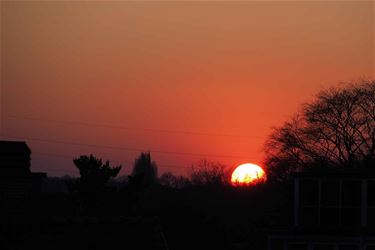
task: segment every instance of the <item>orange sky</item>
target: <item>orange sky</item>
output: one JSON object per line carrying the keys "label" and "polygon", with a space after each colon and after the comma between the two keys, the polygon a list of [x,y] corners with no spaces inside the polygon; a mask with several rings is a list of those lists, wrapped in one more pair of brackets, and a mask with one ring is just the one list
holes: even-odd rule
{"label": "orange sky", "polygon": [[[222,162],[231,166],[244,162],[261,163],[263,157],[262,146],[272,127],[279,125],[294,113],[302,103],[310,100],[317,91],[344,81],[374,77],[374,2],[346,2],[149,2],[7,2],[1,1],[1,90],[2,138],[25,137],[33,151],[32,164],[33,171],[46,171],[51,175],[75,174],[71,158],[81,154],[92,153],[105,159],[118,161],[123,164],[124,174],[130,171],[132,162],[141,149],[150,150],[159,167],[160,172],[171,171],[184,174],[190,165],[206,155],[208,159]],[[71,145],[71,142],[98,146]],[[114,127],[99,127],[100,123]],[[70,122],[91,123],[85,125]]]}

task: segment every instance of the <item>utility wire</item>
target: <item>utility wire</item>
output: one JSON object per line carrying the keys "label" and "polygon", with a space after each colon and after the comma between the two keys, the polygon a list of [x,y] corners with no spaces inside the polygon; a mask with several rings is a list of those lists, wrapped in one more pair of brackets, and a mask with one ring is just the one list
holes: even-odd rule
{"label": "utility wire", "polygon": [[[75,158],[65,154],[57,154],[35,151],[31,153],[34,155],[49,157],[55,157],[67,159],[72,160],[73,158]],[[79,174],[79,172],[77,169],[76,171],[69,169],[66,170],[62,169],[56,169],[50,168],[46,167],[48,168],[43,168],[43,171],[47,171],[49,172],[56,173]],[[166,169],[173,168],[181,168],[181,167],[174,165],[161,165],[157,164],[157,167],[160,168],[168,168]],[[131,165],[133,164],[135,164],[128,161],[110,160],[110,162],[123,163]]]}
{"label": "utility wire", "polygon": [[79,174],[79,171],[68,170],[58,169],[47,168],[43,168],[43,169],[37,171],[45,171],[51,173],[49,172],[56,173],[61,173],[66,175],[66,174],[70,175],[68,174]]}
{"label": "utility wire", "polygon": [[[62,158],[66,159],[73,160],[74,157],[68,155],[48,153],[36,151],[37,152],[33,152],[33,154],[43,156],[48,156]],[[127,161],[113,160],[109,160],[109,162],[112,162],[122,164],[132,165],[135,163],[133,162]],[[181,167],[174,165],[166,165],[162,164],[162,165],[157,164],[157,167],[166,168],[181,168]]]}
{"label": "utility wire", "polygon": [[68,121],[49,119],[26,117],[10,116],[6,116],[6,118],[16,120],[27,120],[40,122],[44,122],[62,124],[74,125],[94,127],[109,128],[114,129],[127,130],[131,130],[149,132],[165,133],[182,134],[202,136],[228,137],[249,138],[254,138],[263,139],[266,137],[260,136],[241,135],[235,134],[218,134],[214,133],[196,132],[192,131],[174,130],[156,129],[148,128],[126,127],[107,124],[102,124],[86,122],[76,121]]}
{"label": "utility wire", "polygon": [[154,150],[150,150],[131,148],[124,147],[118,146],[103,145],[97,144],[89,144],[76,142],[56,140],[41,139],[37,138],[29,137],[23,137],[10,135],[6,135],[6,137],[13,139],[17,139],[28,140],[47,143],[63,144],[67,145],[80,146],[91,147],[111,149],[116,150],[120,150],[138,152],[149,152],[161,154],[182,155],[188,156],[203,157],[225,158],[248,159],[254,159],[254,157],[243,156],[231,155],[209,154],[197,153],[177,151],[170,151]]}

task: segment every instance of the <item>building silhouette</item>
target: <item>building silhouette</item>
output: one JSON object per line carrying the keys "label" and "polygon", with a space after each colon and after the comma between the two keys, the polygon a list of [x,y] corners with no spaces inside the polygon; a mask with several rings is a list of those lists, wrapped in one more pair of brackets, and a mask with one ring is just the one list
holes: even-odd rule
{"label": "building silhouette", "polygon": [[274,230],[268,238],[268,250],[375,250],[375,173],[353,172],[332,173],[299,173],[294,176],[293,213],[292,225]]}
{"label": "building silhouette", "polygon": [[36,211],[37,202],[41,193],[42,179],[47,175],[44,173],[32,173],[30,170],[30,159],[31,151],[25,142],[11,141],[0,141],[0,217],[7,218],[29,215]]}

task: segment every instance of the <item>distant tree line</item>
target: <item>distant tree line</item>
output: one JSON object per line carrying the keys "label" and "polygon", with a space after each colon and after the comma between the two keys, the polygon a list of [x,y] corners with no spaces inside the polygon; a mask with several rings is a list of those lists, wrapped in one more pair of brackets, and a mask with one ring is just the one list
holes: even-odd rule
{"label": "distant tree line", "polygon": [[226,186],[229,182],[229,176],[225,166],[218,162],[214,162],[206,160],[201,160],[192,166],[187,176],[177,175],[170,172],[165,172],[159,177],[157,163],[153,161],[149,152],[142,152],[135,160],[130,175],[118,177],[122,167],[121,165],[115,166],[111,165],[109,161],[105,161],[92,155],[83,155],[72,160],[80,175],[76,178],[67,176],[60,178],[48,178],[45,182],[45,192],[63,192],[72,194],[75,198],[77,204],[74,206],[84,213],[96,210],[105,205],[104,201],[114,195],[119,195],[128,202],[130,206],[136,206],[137,200],[141,192],[161,187],[173,189],[181,189],[193,186]]}
{"label": "distant tree line", "polygon": [[[174,188],[182,188],[191,185],[225,185],[229,183],[229,173],[226,171],[227,167],[219,162],[215,162],[203,159],[192,165],[187,177],[180,175],[175,175],[170,172],[163,173],[159,178],[158,173],[158,168],[156,162],[151,159],[151,154],[148,152],[142,152],[136,160],[135,160],[131,174],[126,178],[119,178],[119,180],[123,182],[136,183],[143,188],[155,185],[167,186]],[[120,172],[122,166],[110,166],[109,161],[104,162],[103,160],[92,155],[83,155],[73,160],[76,167],[79,171],[79,176],[75,181],[70,183],[70,187],[77,191],[85,193],[93,193],[97,194],[106,190],[108,186]]]}

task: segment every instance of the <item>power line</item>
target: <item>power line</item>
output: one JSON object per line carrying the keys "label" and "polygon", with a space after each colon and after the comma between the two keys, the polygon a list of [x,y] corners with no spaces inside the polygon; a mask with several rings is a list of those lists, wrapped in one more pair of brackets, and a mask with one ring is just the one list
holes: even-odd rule
{"label": "power line", "polygon": [[263,139],[266,137],[260,136],[241,135],[235,134],[220,134],[212,133],[198,132],[190,131],[176,130],[156,129],[148,128],[126,127],[107,124],[102,124],[86,122],[76,121],[66,121],[49,119],[35,118],[27,117],[9,116],[5,116],[9,119],[20,120],[26,120],[42,122],[73,125],[96,127],[116,129],[125,130],[131,130],[149,132],[165,133],[182,134],[202,136],[228,137],[249,138],[254,138]]}
{"label": "power line", "polygon": [[[72,157],[68,155],[64,154],[58,154],[48,153],[36,151],[37,152],[33,152],[33,154],[43,156],[49,156],[62,158],[71,160],[75,157]],[[109,162],[121,163],[125,164],[132,165],[135,163],[133,162],[128,161],[114,160],[109,160]],[[181,167],[174,165],[166,165],[162,164],[162,165],[157,164],[157,167],[166,168],[181,168]]]}
{"label": "power line", "polygon": [[[63,158],[71,160],[75,159],[74,158],[74,156],[73,156],[62,154],[46,153],[44,152],[35,151],[31,153],[34,155],[35,153],[35,155],[50,156],[54,157]],[[108,160],[111,162],[119,163],[123,163],[130,164],[129,162],[120,161],[116,160]]]}
{"label": "power line", "polygon": [[56,169],[48,168],[44,168],[39,171],[43,171],[55,173],[70,174],[79,174],[79,172],[77,171],[70,170]]}
{"label": "power line", "polygon": [[[70,156],[65,154],[57,154],[35,151],[31,153],[34,155],[36,155],[50,157],[57,157],[71,160],[74,158]],[[43,172],[44,171],[55,173],[79,174],[79,172],[77,169],[76,171],[69,169],[65,170],[61,169],[56,169],[50,168],[46,167],[48,168],[43,168]],[[176,165],[161,165],[157,164],[157,167],[160,168],[168,169],[169,168],[178,168],[182,169],[183,168]],[[128,161],[111,160],[110,162],[116,162],[122,164],[120,163],[130,164],[130,165],[134,163],[132,163]]]}
{"label": "power line", "polygon": [[41,139],[37,138],[27,137],[23,137],[8,135],[6,135],[6,137],[14,139],[18,139],[36,141],[48,143],[52,143],[69,145],[78,146],[92,147],[119,150],[138,152],[146,152],[148,151],[154,153],[165,154],[180,155],[200,157],[206,157],[223,158],[250,159],[254,159],[254,157],[243,156],[227,155],[206,154],[200,153],[185,152],[173,151],[151,150],[140,149],[115,146],[95,144],[90,144],[75,142],[56,140]]}

